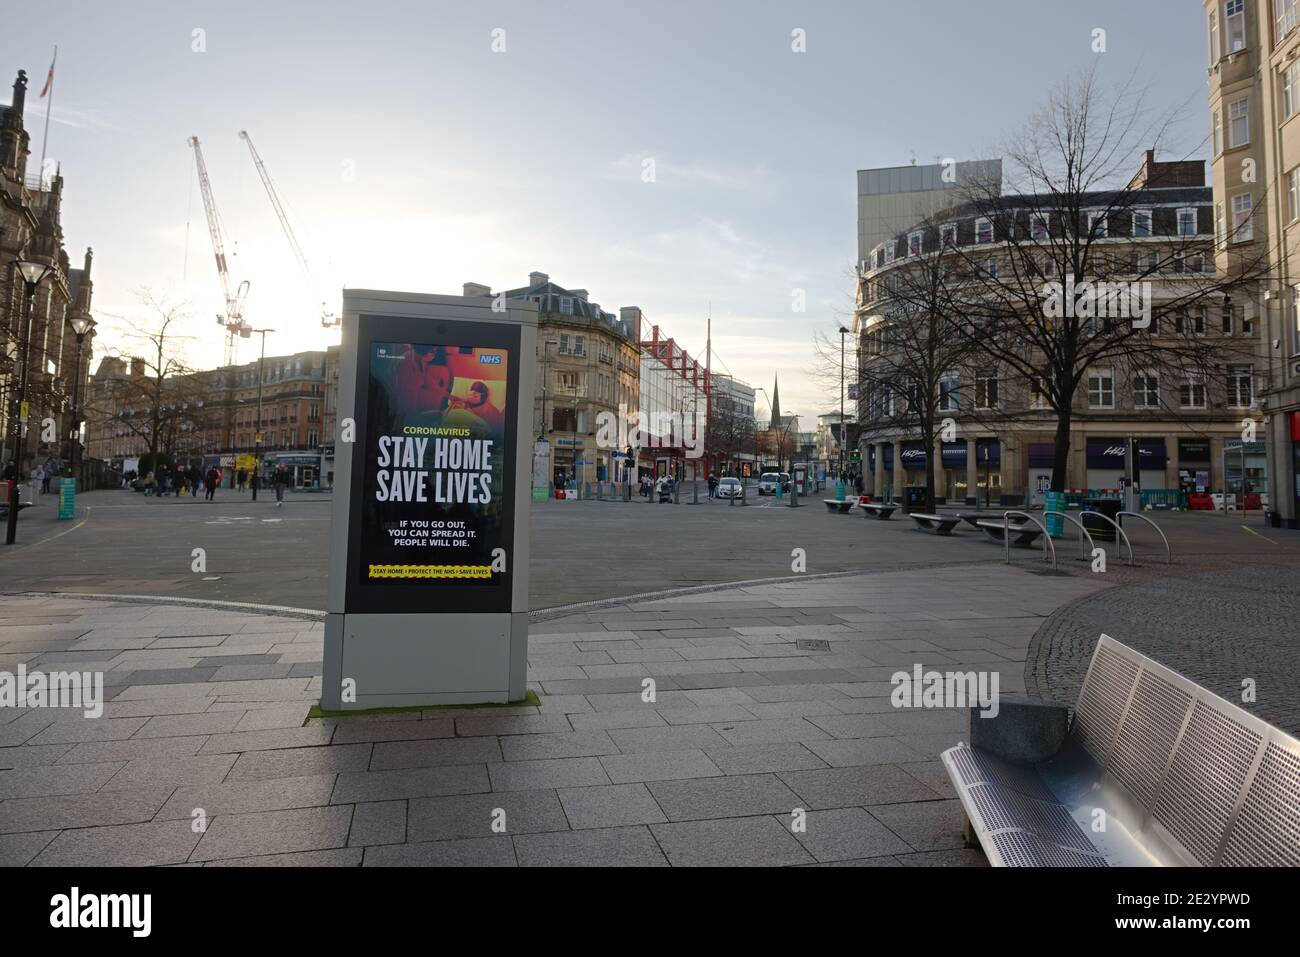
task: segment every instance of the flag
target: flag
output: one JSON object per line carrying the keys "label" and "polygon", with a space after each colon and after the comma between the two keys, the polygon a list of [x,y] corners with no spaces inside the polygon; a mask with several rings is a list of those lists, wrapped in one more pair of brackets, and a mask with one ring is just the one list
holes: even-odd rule
{"label": "flag", "polygon": [[57,49],[48,72],[46,81],[38,98],[44,98],[50,91],[53,84],[55,65],[57,58]]}

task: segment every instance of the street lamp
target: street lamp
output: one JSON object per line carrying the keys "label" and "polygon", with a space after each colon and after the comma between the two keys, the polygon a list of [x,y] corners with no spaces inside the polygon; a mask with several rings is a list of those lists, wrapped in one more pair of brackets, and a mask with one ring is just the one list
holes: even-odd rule
{"label": "street lamp", "polygon": [[257,409],[257,418],[254,436],[255,442],[255,466],[251,500],[256,502],[258,487],[261,482],[261,454],[263,441],[262,422],[262,401],[264,374],[265,340],[266,334],[275,332],[273,328],[251,329],[250,332],[260,334],[261,338],[261,348],[258,367]]}
{"label": "street lamp", "polygon": [[22,470],[22,451],[28,414],[26,398],[30,359],[30,345],[32,318],[35,297],[38,286],[54,269],[42,263],[20,260],[17,264],[24,283],[24,306],[22,314],[22,327],[19,333],[21,345],[19,379],[12,401],[11,420],[13,424],[12,463],[12,479],[9,491],[9,504],[6,528],[6,544],[11,545],[15,543],[19,505],[18,484]]}
{"label": "street lamp", "polygon": [[90,317],[78,316],[68,320],[76,337],[75,364],[73,391],[73,428],[71,438],[70,458],[74,480],[79,476],[81,418],[80,393],[82,378],[82,350],[85,337],[95,327],[95,321]]}
{"label": "street lamp", "polygon": [[850,330],[841,325],[838,331],[841,336],[841,392],[839,430],[839,469],[841,481],[843,480],[844,466],[844,448],[846,440],[846,430],[844,412],[844,395],[845,389],[844,385],[845,373],[845,335],[849,334]]}

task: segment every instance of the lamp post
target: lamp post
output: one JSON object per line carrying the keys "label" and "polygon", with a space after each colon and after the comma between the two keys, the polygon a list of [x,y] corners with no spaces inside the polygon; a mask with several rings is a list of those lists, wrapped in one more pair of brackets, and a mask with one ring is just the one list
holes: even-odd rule
{"label": "lamp post", "polygon": [[851,331],[841,325],[838,331],[841,336],[841,384],[839,433],[839,471],[842,479],[844,471],[844,448],[847,436],[844,413],[845,375],[845,336]]}
{"label": "lamp post", "polygon": [[261,335],[261,345],[258,368],[257,407],[257,418],[254,436],[255,442],[255,465],[254,474],[256,481],[252,483],[252,493],[251,500],[256,502],[258,487],[261,482],[261,453],[263,441],[262,422],[262,401],[264,374],[265,340],[266,334],[276,332],[271,328],[263,328],[250,331]]}
{"label": "lamp post", "polygon": [[95,325],[93,318],[79,316],[68,320],[76,336],[75,365],[73,392],[73,427],[71,435],[71,443],[70,458],[74,480],[80,477],[80,446],[81,418],[80,391],[82,379],[82,350],[85,337]]}
{"label": "lamp post", "polygon": [[35,297],[38,286],[53,270],[45,264],[20,260],[17,264],[24,283],[24,304],[19,338],[21,343],[19,378],[12,402],[11,418],[13,435],[12,450],[13,480],[10,485],[6,533],[6,545],[15,544],[19,506],[18,483],[21,478],[22,448],[27,417],[26,392],[29,372],[31,328]]}

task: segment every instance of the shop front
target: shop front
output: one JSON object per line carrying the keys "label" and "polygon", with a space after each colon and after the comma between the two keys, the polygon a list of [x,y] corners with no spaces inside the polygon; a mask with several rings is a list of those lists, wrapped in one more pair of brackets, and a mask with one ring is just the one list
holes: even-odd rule
{"label": "shop front", "polygon": [[941,447],[941,455],[946,497],[945,501],[950,504],[965,504],[969,494],[967,472],[968,449],[966,441],[944,442]]}
{"label": "shop front", "polygon": [[1163,438],[1103,438],[1088,438],[1086,444],[1087,462],[1086,484],[1089,490],[1120,490],[1128,484],[1128,451],[1131,440],[1137,447],[1137,484],[1139,489],[1156,490],[1166,488],[1167,446]]}
{"label": "shop front", "polygon": [[319,452],[291,453],[269,453],[263,456],[263,481],[269,483],[277,467],[282,466],[288,470],[291,476],[291,486],[296,489],[312,490],[320,487],[322,458]]}
{"label": "shop front", "polygon": [[1052,441],[1044,443],[1028,443],[1026,447],[1027,453],[1027,491],[1030,506],[1043,506],[1045,494],[1050,490],[1055,457],[1055,445]]}
{"label": "shop front", "polygon": [[1206,494],[1211,491],[1211,448],[1209,439],[1178,439],[1178,474],[1180,491],[1187,495]]}
{"label": "shop front", "polygon": [[1223,461],[1224,491],[1229,494],[1259,496],[1262,503],[1267,504],[1268,487],[1266,446],[1264,441],[1243,441],[1239,440],[1225,440],[1223,448]]}
{"label": "shop front", "polygon": [[977,487],[975,493],[975,502],[990,505],[1001,501],[1002,482],[1001,471],[1001,441],[995,438],[982,438],[976,440],[976,475]]}
{"label": "shop front", "polygon": [[904,486],[924,486],[928,456],[928,451],[925,441],[907,441],[902,443],[901,452],[902,466],[904,470]]}

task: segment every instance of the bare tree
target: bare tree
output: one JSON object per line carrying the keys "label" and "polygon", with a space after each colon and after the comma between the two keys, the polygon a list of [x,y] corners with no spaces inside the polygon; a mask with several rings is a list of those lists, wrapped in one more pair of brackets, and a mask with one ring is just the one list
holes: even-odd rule
{"label": "bare tree", "polygon": [[713,406],[707,425],[706,436],[706,448],[712,453],[721,457],[725,467],[734,461],[739,454],[753,448],[755,443],[755,424],[752,418],[743,414],[725,404],[719,403]]}

